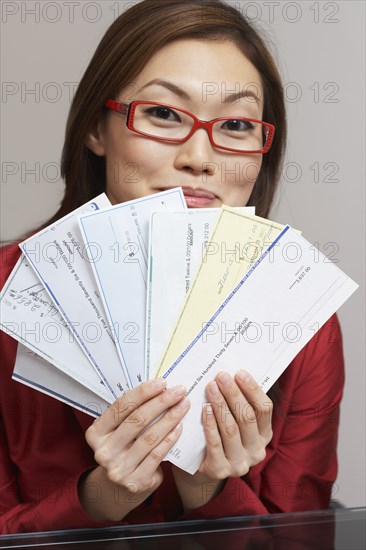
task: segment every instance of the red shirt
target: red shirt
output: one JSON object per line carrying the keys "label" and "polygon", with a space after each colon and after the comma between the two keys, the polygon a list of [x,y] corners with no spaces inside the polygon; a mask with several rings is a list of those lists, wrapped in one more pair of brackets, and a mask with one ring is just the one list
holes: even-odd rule
{"label": "red shirt", "polygon": [[[251,469],[244,478],[229,478],[220,494],[204,505],[184,515],[169,463],[163,462],[164,481],[151,498],[128,514],[120,524],[150,523],[183,519],[201,519],[327,508],[337,472],[336,452],[340,402],[344,383],[344,368],[341,333],[337,317],[333,316],[302,350],[282,375],[279,382],[281,394],[274,399],[273,438],[268,446],[265,460]],[[1,485],[0,530],[2,534],[117,525],[96,522],[89,517],[79,502],[77,488],[79,478],[86,470],[95,466],[92,451],[85,442],[84,432],[94,419],[69,406],[11,379],[15,361],[17,342],[0,331],[0,405],[1,409],[0,438],[0,479]],[[16,244],[1,249],[0,286],[4,284],[20,254]],[[90,497],[98,498],[97,492]]]}

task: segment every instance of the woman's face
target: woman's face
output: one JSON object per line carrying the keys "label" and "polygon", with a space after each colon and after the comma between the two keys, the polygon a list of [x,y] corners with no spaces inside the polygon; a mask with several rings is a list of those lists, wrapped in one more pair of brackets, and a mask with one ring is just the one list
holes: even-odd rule
{"label": "woman's face", "polygon": [[[202,128],[198,129],[189,140],[183,143],[170,143],[151,139],[129,130],[126,125],[126,116],[109,110],[107,115],[89,137],[87,144],[97,155],[106,156],[107,172],[106,193],[113,204],[137,198],[178,186],[182,186],[188,207],[219,207],[223,204],[231,206],[244,206],[249,199],[261,166],[262,155],[225,152],[212,146],[206,130]],[[121,91],[117,99],[129,103],[134,100],[144,100],[166,104],[189,111],[199,119],[207,121],[221,117],[248,117],[262,120],[263,104],[261,80],[259,73],[233,42],[217,42],[205,40],[186,39],[174,42],[160,49],[128,88]]]}

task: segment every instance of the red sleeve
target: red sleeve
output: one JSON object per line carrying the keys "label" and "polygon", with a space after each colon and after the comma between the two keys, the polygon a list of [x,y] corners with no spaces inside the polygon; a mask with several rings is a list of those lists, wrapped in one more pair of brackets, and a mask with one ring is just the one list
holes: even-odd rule
{"label": "red sleeve", "polygon": [[[68,479],[52,491],[44,495],[40,502],[18,503],[16,483],[16,479],[13,473],[3,461],[1,465],[2,487],[2,493],[6,495],[4,500],[15,505],[5,511],[1,509],[0,524],[0,534],[11,534],[25,532],[33,532],[64,529],[101,527],[115,525],[117,523],[99,523],[94,521],[89,517],[81,506],[78,498],[77,487],[80,473]],[[3,476],[5,469],[7,477]]]}
{"label": "red sleeve", "polygon": [[[278,381],[274,397],[273,438],[267,449],[266,459],[251,470],[245,478],[232,478],[228,479],[221,493],[215,498],[203,506],[190,512],[183,519],[214,518],[239,515],[254,515],[272,513],[322,509],[328,507],[337,473],[337,458],[336,454],[339,419],[339,411],[344,382],[344,366],[341,333],[338,318],[334,315],[322,328],[299,354]],[[202,489],[210,492],[210,485]]]}

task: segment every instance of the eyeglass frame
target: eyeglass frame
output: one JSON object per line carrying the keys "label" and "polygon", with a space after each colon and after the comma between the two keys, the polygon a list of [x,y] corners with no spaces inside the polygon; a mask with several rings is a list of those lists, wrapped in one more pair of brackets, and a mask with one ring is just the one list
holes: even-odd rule
{"label": "eyeglass frame", "polygon": [[[157,102],[147,101],[142,101],[138,100],[127,103],[110,99],[105,102],[105,107],[119,113],[127,116],[126,123],[129,130],[154,140],[177,143],[184,143],[190,139],[197,129],[202,128],[206,129],[211,145],[219,149],[242,154],[263,154],[268,152],[272,144],[275,128],[272,124],[252,118],[244,117],[222,117],[213,119],[209,121],[205,121],[198,119],[195,115],[188,111],[168,104],[161,104]],[[136,107],[141,104],[146,104],[165,107],[181,112],[191,117],[194,121],[190,133],[183,139],[164,138],[145,133],[136,129],[133,124],[134,122],[134,115]],[[251,151],[240,150],[226,147],[216,144],[213,137],[212,125],[221,120],[237,120],[250,121],[261,124],[264,128],[268,127],[268,133],[265,145],[262,149]]]}

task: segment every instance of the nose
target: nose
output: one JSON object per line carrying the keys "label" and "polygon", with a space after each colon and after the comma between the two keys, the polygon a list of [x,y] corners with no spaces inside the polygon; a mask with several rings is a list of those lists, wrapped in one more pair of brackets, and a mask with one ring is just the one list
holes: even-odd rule
{"label": "nose", "polygon": [[176,146],[175,169],[184,170],[198,176],[203,173],[210,175],[214,173],[214,164],[213,160],[215,155],[213,146],[212,146],[206,128],[198,128],[196,131],[187,141]]}

